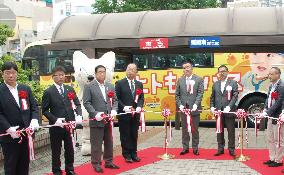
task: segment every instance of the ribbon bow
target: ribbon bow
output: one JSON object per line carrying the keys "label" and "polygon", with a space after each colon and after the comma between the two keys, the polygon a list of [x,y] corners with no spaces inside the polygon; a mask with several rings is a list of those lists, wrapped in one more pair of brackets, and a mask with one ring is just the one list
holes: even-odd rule
{"label": "ribbon bow", "polygon": [[170,115],[171,114],[170,109],[166,108],[164,108],[162,112],[162,114],[164,118],[168,118]]}
{"label": "ribbon bow", "polygon": [[215,110],[214,113],[214,115],[216,119],[216,133],[222,133],[222,120],[221,119],[222,115],[222,111],[220,110]]}

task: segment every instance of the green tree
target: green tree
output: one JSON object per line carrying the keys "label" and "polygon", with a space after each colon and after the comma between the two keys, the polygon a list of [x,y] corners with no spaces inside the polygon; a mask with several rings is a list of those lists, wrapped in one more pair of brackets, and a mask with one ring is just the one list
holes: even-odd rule
{"label": "green tree", "polygon": [[125,12],[146,11],[164,10],[185,9],[192,9],[207,8],[211,8],[218,7],[222,4],[219,4],[217,0],[125,0],[120,3],[117,2],[117,0],[97,0],[92,6],[94,9],[94,13],[108,13]]}
{"label": "green tree", "polygon": [[8,25],[2,24],[0,24],[0,46],[5,44],[6,41],[8,37],[13,37],[14,35],[13,29],[11,29]]}

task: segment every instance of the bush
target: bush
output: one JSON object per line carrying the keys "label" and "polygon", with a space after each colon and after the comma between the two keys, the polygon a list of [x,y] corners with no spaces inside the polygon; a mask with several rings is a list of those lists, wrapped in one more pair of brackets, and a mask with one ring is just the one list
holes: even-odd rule
{"label": "bush", "polygon": [[[18,67],[18,75],[17,82],[23,84],[28,85],[31,89],[33,93],[33,94],[37,101],[39,105],[41,104],[42,98],[43,93],[46,88],[46,86],[42,85],[40,85],[39,81],[29,81],[29,76],[31,76],[34,72],[35,71],[31,69],[27,70],[22,69],[22,63],[15,60],[12,56],[9,55],[5,55],[1,58],[0,63],[0,69],[4,63],[4,62],[8,61],[12,61],[16,63]],[[0,82],[3,83],[3,78],[4,77],[0,76]]]}

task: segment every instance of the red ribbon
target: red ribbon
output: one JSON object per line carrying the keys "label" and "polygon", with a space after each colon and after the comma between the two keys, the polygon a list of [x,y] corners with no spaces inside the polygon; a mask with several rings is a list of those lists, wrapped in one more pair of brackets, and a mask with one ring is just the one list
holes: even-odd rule
{"label": "red ribbon", "polygon": [[144,132],[146,132],[146,128],[145,117],[145,111],[142,107],[140,114],[140,126],[142,134]]}
{"label": "red ribbon", "polygon": [[215,110],[214,113],[214,115],[216,119],[216,133],[222,133],[223,131],[222,122],[221,118],[222,120],[221,116],[222,118],[222,111],[220,110]]}
{"label": "red ribbon", "polygon": [[279,149],[281,146],[281,131],[282,125],[284,122],[281,118],[280,116],[277,120],[278,128],[278,145]]}
{"label": "red ribbon", "polygon": [[184,112],[186,116],[187,126],[188,132],[190,133],[194,132],[193,131],[194,126],[193,128],[192,116],[189,114],[191,113],[190,109],[184,109],[183,112]]}
{"label": "red ribbon", "polygon": [[26,128],[25,131],[27,135],[28,139],[28,143],[29,159],[31,160],[35,160],[34,144],[34,142],[32,136],[34,132],[32,128],[28,127],[30,128]]}
{"label": "red ribbon", "polygon": [[71,139],[72,137],[72,142],[74,151],[75,151],[75,140],[73,136],[72,136],[73,132],[76,127],[76,122],[74,121],[69,121],[65,126],[66,130],[69,132]]}

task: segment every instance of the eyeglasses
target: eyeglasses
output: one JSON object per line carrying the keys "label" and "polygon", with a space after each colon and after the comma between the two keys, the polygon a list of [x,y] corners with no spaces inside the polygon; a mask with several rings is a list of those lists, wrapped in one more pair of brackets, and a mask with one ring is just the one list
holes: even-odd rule
{"label": "eyeglasses", "polygon": [[101,74],[106,73],[106,71],[98,71],[97,73]]}
{"label": "eyeglasses", "polygon": [[17,73],[17,71],[11,71],[5,70],[4,73],[4,75],[16,75]]}
{"label": "eyeglasses", "polygon": [[64,74],[54,74],[53,77],[64,77],[66,75]]}

